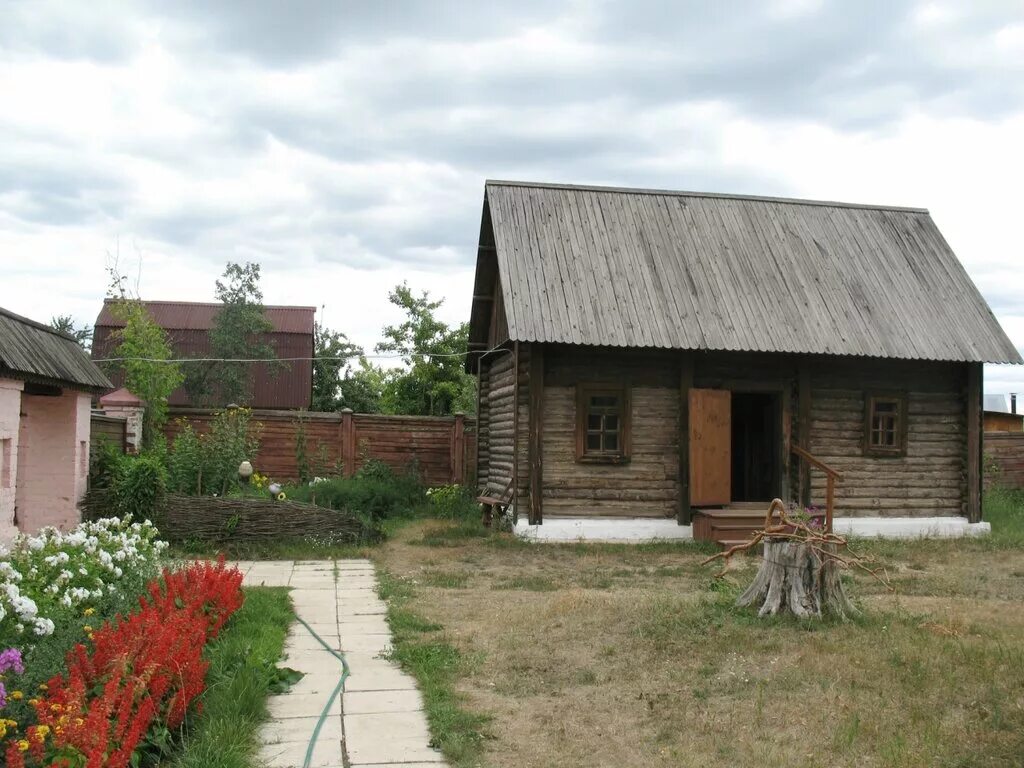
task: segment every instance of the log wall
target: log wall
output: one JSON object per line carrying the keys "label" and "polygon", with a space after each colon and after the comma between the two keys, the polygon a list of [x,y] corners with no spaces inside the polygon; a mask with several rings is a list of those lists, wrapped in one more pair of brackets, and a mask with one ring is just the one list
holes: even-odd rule
{"label": "log wall", "polygon": [[[305,433],[306,455],[314,474],[336,473],[340,470],[347,474],[355,473],[368,459],[381,460],[397,472],[404,472],[415,466],[426,484],[439,485],[455,482],[474,482],[476,449],[476,420],[462,417],[432,417],[306,412],[254,409],[252,419],[260,424],[260,448],[253,462],[256,470],[277,480],[296,480],[299,474],[296,449],[301,426]],[[207,432],[215,413],[212,409],[172,409],[165,433],[170,442],[187,422],[200,434]]]}
{"label": "log wall", "polygon": [[[948,363],[833,359],[826,365],[815,365],[811,371],[811,409],[810,452],[845,475],[836,492],[836,516],[909,516],[960,515],[965,512],[967,431],[966,426],[965,366]],[[908,423],[906,456],[888,458],[868,457],[863,452],[865,392],[869,390],[902,390],[907,392]],[[812,497],[816,502],[824,498],[825,476],[815,470],[811,476]]]}
{"label": "log wall", "polygon": [[480,483],[500,492],[513,477],[514,424],[514,398],[515,388],[514,353],[503,350],[491,354],[481,362],[480,389],[480,446],[478,474]]}
{"label": "log wall", "polygon": [[[547,347],[545,353],[545,383],[543,395],[543,504],[545,519],[561,516],[589,516],[675,517],[678,505],[678,477],[679,359],[676,353],[590,350],[567,347]],[[632,426],[632,452],[630,462],[621,465],[577,463],[576,458],[576,385],[580,383],[618,383],[625,381],[631,388]]]}

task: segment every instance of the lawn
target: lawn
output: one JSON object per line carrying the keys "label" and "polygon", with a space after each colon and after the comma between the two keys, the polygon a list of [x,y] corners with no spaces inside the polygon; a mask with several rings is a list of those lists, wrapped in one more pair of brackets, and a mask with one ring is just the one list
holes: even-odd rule
{"label": "lawn", "polygon": [[434,737],[455,765],[517,766],[1018,766],[1024,763],[1024,508],[1021,498],[991,494],[985,510],[997,533],[983,540],[869,542],[862,547],[886,563],[897,591],[890,593],[866,576],[854,575],[849,590],[865,612],[854,622],[765,621],[731,607],[738,589],[753,577],[756,559],[742,559],[724,580],[713,579],[715,568],[700,565],[709,550],[696,545],[529,545],[505,536],[482,535],[475,525],[422,520],[400,528],[372,555],[383,570],[398,642],[396,656],[423,680]]}

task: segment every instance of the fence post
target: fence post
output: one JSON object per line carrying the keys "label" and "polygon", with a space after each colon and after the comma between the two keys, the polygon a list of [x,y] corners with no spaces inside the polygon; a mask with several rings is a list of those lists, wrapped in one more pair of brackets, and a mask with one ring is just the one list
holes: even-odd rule
{"label": "fence post", "polygon": [[343,476],[348,477],[353,476],[355,471],[355,449],[354,430],[353,411],[348,408],[343,408],[341,412],[341,442],[340,451],[342,459],[343,469]]}
{"label": "fence post", "polygon": [[465,414],[456,412],[452,428],[451,439],[451,483],[460,484],[465,480]]}

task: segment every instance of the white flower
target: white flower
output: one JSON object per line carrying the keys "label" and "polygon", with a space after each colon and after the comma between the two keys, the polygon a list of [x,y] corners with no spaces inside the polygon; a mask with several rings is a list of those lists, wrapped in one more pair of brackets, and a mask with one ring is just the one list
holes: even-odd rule
{"label": "white flower", "polygon": [[35,620],[34,629],[35,634],[42,636],[52,635],[55,629],[55,626],[52,620],[45,618],[39,618]]}

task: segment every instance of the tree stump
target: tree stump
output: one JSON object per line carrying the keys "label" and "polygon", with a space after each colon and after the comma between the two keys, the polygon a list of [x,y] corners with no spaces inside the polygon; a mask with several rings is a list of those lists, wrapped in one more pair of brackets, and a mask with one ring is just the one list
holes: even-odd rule
{"label": "tree stump", "polygon": [[737,600],[737,606],[761,605],[758,615],[762,617],[787,612],[799,617],[820,617],[829,612],[842,618],[859,613],[846,595],[840,577],[840,567],[836,560],[827,556],[828,552],[835,552],[835,544],[819,544],[815,546],[826,554],[821,554],[804,542],[766,537],[764,541],[764,557],[754,581]]}

